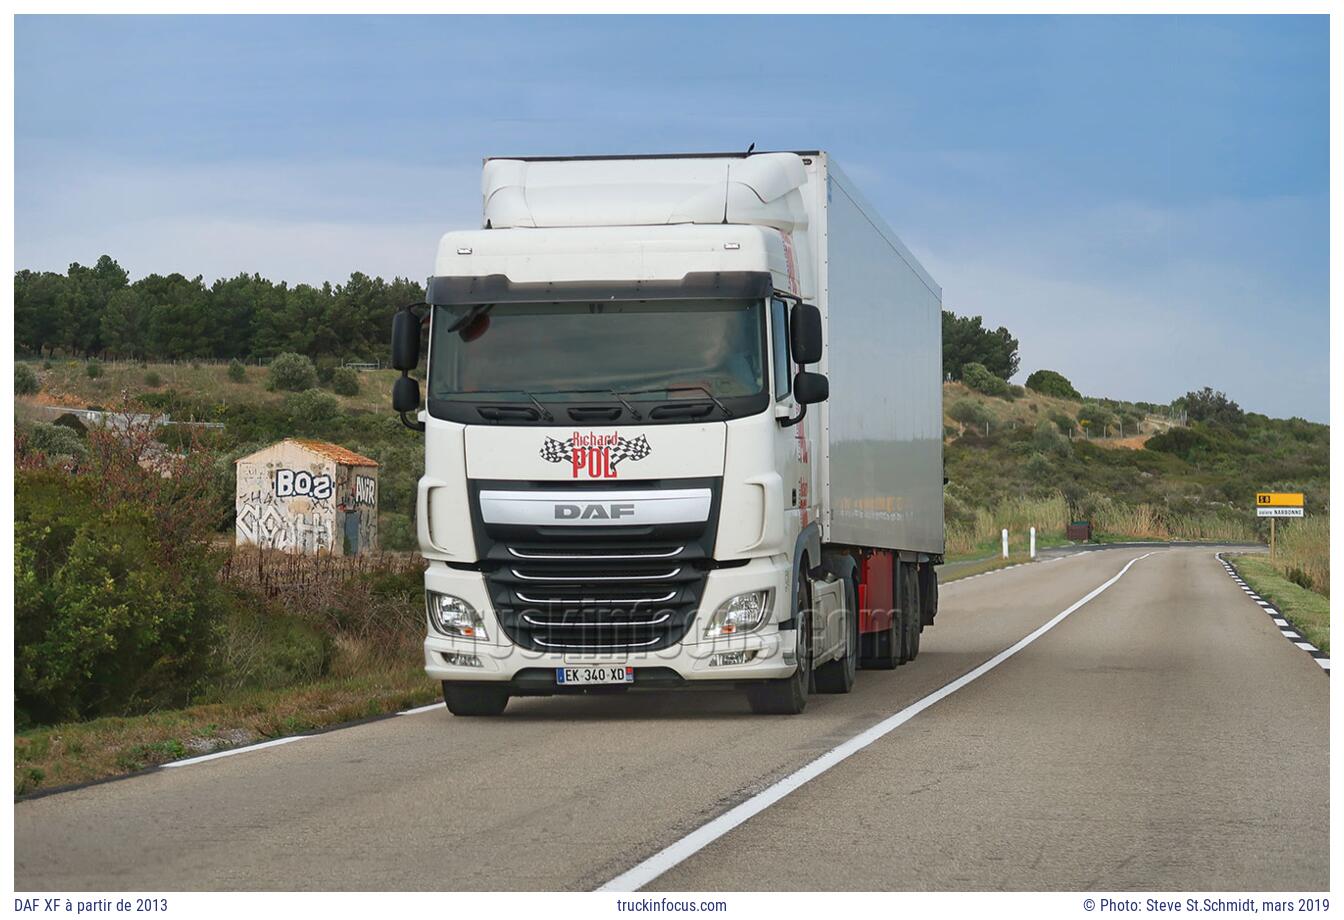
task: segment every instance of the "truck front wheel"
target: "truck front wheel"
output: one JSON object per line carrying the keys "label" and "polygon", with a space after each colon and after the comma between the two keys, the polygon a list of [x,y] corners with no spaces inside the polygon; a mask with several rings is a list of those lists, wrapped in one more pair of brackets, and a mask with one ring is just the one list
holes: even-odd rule
{"label": "truck front wheel", "polygon": [[795,625],[795,656],[798,668],[790,678],[769,681],[748,690],[748,698],[752,711],[758,714],[773,714],[792,715],[801,713],[805,709],[812,678],[812,609],[810,585],[805,575],[800,575],[801,582],[796,593],[798,599],[794,617]]}
{"label": "truck front wheel", "polygon": [[506,691],[490,687],[466,686],[443,680],[442,687],[444,700],[449,711],[456,716],[497,716],[503,713],[509,700],[509,695]]}

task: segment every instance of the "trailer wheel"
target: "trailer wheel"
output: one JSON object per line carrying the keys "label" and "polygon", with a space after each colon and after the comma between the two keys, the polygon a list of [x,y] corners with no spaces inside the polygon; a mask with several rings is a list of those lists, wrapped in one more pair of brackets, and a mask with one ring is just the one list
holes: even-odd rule
{"label": "trailer wheel", "polygon": [[844,612],[846,619],[846,645],[844,655],[840,658],[827,663],[816,670],[815,683],[818,691],[826,693],[849,693],[854,685],[859,657],[859,643],[857,597],[853,579],[847,577],[843,579],[844,587]]}
{"label": "trailer wheel", "polygon": [[909,662],[917,657],[920,645],[920,635],[922,631],[922,612],[917,567],[913,565],[904,565],[902,576],[902,621],[905,629],[902,653],[902,662]]}
{"label": "trailer wheel", "polygon": [[465,686],[446,681],[442,681],[443,695],[447,708],[453,715],[465,717],[484,716],[497,716],[503,713],[509,700],[509,694],[505,690],[487,687]]}
{"label": "trailer wheel", "polygon": [[748,690],[748,700],[752,711],[758,714],[796,715],[802,712],[806,706],[808,693],[812,683],[812,609],[810,585],[805,570],[799,574],[800,582],[797,592],[797,608],[794,615],[796,644],[795,649],[797,667],[793,675],[787,678],[765,682]]}

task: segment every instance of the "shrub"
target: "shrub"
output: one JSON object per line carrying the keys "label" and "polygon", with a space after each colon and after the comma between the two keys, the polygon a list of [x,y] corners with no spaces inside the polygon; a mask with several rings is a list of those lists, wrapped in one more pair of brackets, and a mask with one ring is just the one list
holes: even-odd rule
{"label": "shrub", "polygon": [[284,408],[294,424],[302,426],[306,423],[330,421],[339,414],[339,403],[333,395],[314,388],[297,393],[287,394],[284,400]]}
{"label": "shrub", "polygon": [[101,377],[103,372],[101,364],[95,360],[90,360],[85,367],[86,376],[91,379],[95,379]]}
{"label": "shrub", "polygon": [[990,396],[1003,397],[1009,395],[1009,389],[1006,381],[992,373],[981,364],[972,362],[965,365],[962,371],[963,382],[972,389]]}
{"label": "shrub", "polygon": [[330,386],[334,372],[341,366],[336,359],[329,357],[319,357],[315,364],[318,383],[321,386]]}
{"label": "shrub", "polygon": [[154,371],[150,371],[145,374],[143,379],[145,384],[146,385],[152,388],[157,388],[162,385],[162,379],[158,373]]}
{"label": "shrub", "polygon": [[960,399],[953,403],[947,413],[950,417],[964,425],[973,426],[981,426],[992,420],[992,415],[981,401],[973,399]]}
{"label": "shrub", "polygon": [[1194,462],[1199,454],[1212,451],[1215,445],[1212,439],[1199,430],[1185,427],[1174,427],[1147,440],[1145,447],[1149,450],[1174,455],[1188,462]]}
{"label": "shrub", "polygon": [[312,361],[306,356],[291,352],[278,355],[271,363],[269,369],[269,382],[272,389],[296,392],[313,389],[317,384],[317,373]]}
{"label": "shrub", "polygon": [[331,389],[337,394],[345,396],[357,396],[360,390],[359,380],[357,372],[349,368],[341,367],[335,369],[331,375],[330,382]]}
{"label": "shrub", "polygon": [[35,423],[29,433],[27,445],[29,450],[41,453],[52,458],[69,458],[79,461],[86,456],[87,448],[81,437],[70,428],[60,424]]}
{"label": "shrub", "polygon": [[238,359],[234,359],[229,362],[227,373],[228,378],[232,381],[238,383],[244,382],[246,378],[246,368]]}
{"label": "shrub", "polygon": [[1066,377],[1056,371],[1045,369],[1034,371],[1027,379],[1026,387],[1044,395],[1069,399],[1080,399],[1080,394]]}
{"label": "shrub", "polygon": [[39,391],[39,383],[37,375],[30,366],[24,363],[15,363],[15,394],[20,395],[30,395]]}
{"label": "shrub", "polygon": [[1076,420],[1064,413],[1057,410],[1050,412],[1049,417],[1050,421],[1053,422],[1060,432],[1066,436],[1071,434],[1076,426]]}
{"label": "shrub", "polygon": [[1016,398],[1021,398],[1025,396],[1026,392],[1023,386],[1015,384],[1008,384],[1008,391],[1011,397]]}
{"label": "shrub", "polygon": [[100,501],[91,479],[51,470],[16,472],[15,507],[15,661],[16,722],[21,725],[135,712],[185,704],[205,677],[226,600],[204,544],[176,548],[170,562],[164,552],[164,538],[149,510],[131,501],[109,508]]}
{"label": "shrub", "polygon": [[48,371],[52,369],[53,365],[52,361],[49,359],[44,359],[42,363],[42,368],[44,371]]}
{"label": "shrub", "polygon": [[1042,420],[1036,427],[1032,436],[1032,442],[1037,451],[1042,453],[1067,454],[1070,449],[1068,439],[1060,433],[1055,424],[1050,421]]}
{"label": "shrub", "polygon": [[1087,429],[1089,434],[1099,436],[1104,435],[1106,427],[1116,423],[1116,418],[1110,410],[1098,403],[1083,403],[1078,413],[1078,421]]}

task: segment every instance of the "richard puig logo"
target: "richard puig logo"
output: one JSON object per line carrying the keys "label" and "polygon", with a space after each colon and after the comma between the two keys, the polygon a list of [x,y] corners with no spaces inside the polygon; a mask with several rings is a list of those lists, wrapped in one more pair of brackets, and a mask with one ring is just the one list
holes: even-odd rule
{"label": "richard puig logo", "polygon": [[569,462],[574,479],[617,479],[619,465],[625,461],[636,462],[649,455],[652,451],[644,434],[632,440],[621,437],[618,433],[603,434],[592,432],[586,434],[576,431],[566,441],[546,437],[540,451],[541,458],[552,463]]}

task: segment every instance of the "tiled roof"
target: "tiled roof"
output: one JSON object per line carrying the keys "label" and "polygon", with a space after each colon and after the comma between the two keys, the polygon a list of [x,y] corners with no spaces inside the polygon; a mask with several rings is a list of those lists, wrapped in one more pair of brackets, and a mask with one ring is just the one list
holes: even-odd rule
{"label": "tiled roof", "polygon": [[289,440],[311,451],[343,465],[377,467],[381,465],[375,460],[332,443],[315,440],[294,438]]}

